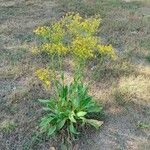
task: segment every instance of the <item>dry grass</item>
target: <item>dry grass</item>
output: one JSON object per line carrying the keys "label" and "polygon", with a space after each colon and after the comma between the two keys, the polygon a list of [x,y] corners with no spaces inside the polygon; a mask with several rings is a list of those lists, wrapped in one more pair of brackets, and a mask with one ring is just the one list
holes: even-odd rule
{"label": "dry grass", "polygon": [[[34,45],[35,39],[32,30],[37,26],[53,22],[65,13],[69,11],[79,12],[83,16],[90,16],[96,14],[100,14],[102,18],[101,29],[98,34],[102,37],[102,42],[111,44],[115,47],[118,54],[118,60],[92,70],[96,66],[89,65],[87,78],[94,81],[90,88],[90,93],[100,102],[104,105],[108,118],[101,132],[93,133],[87,132],[83,134],[85,138],[81,138],[80,146],[82,150],[87,149],[91,149],[95,150],[101,148],[110,150],[121,149],[127,149],[144,150],[149,150],[148,138],[150,130],[137,129],[137,124],[139,120],[150,124],[149,115],[150,111],[150,66],[149,62],[150,50],[150,23],[150,4],[149,0],[137,0],[125,2],[125,0],[65,0],[56,1],[50,0],[0,0],[0,17],[1,21],[0,28],[0,88],[0,124],[6,129],[14,125],[18,125],[7,132],[0,132],[1,144],[0,149],[18,149],[22,150],[35,149],[46,150],[53,145],[58,145],[57,141],[53,142],[47,140],[45,136],[38,137],[32,136],[37,132],[38,119],[41,115],[40,107],[36,100],[39,98],[46,98],[50,96],[50,92],[45,90],[35,76],[34,73],[37,68],[47,65],[49,61],[44,55],[44,59],[40,56],[35,57],[30,52],[30,48]],[[67,78],[66,82],[70,82],[72,71],[72,63],[68,57],[65,68]],[[95,143],[91,144],[90,136]]]}
{"label": "dry grass", "polygon": [[149,94],[150,88],[150,79],[148,78],[144,78],[143,76],[139,76],[135,77],[136,76],[132,76],[128,78],[124,78],[119,81],[119,87],[117,88],[121,89],[119,90],[126,93],[126,95],[130,96],[131,101],[132,100],[136,100],[137,103],[147,102],[148,104],[150,101],[150,92]]}

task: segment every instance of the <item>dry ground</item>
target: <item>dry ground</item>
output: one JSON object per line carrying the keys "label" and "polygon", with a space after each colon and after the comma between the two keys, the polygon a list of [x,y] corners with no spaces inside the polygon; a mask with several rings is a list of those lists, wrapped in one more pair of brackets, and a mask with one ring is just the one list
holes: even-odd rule
{"label": "dry ground", "polygon": [[102,129],[96,132],[92,129],[83,131],[79,141],[76,142],[76,149],[83,150],[150,150],[150,1],[148,0],[72,0],[0,0],[0,87],[0,149],[5,150],[48,150],[52,146],[60,147],[60,143],[57,138],[48,140],[44,135],[40,137],[36,137],[38,122],[41,112],[39,103],[37,101],[38,98],[45,98],[50,96],[49,92],[43,89],[41,84],[36,78],[34,74],[36,68],[47,65],[49,60],[44,56],[44,60],[41,56],[35,57],[31,55],[30,48],[34,45],[35,41],[32,31],[36,26],[49,24],[57,19],[67,12],[72,11],[78,12],[84,16],[90,16],[96,14],[100,14],[102,18],[101,30],[99,34],[102,38],[102,42],[112,44],[116,49],[119,57],[116,62],[112,62],[104,66],[102,66],[94,70],[94,65],[89,67],[88,72],[93,83],[90,88],[90,93],[100,102],[104,105],[106,115],[104,125]]}

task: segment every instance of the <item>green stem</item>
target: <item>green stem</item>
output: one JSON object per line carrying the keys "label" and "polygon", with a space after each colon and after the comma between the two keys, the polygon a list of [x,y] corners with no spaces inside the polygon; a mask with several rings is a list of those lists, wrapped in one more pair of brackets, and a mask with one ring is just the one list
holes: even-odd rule
{"label": "green stem", "polygon": [[58,54],[59,67],[61,76],[61,80],[64,87],[64,77],[63,64],[63,60],[61,56],[59,55]]}
{"label": "green stem", "polygon": [[81,60],[82,61],[79,60],[75,60],[75,73],[74,78],[75,82],[82,82],[83,80],[83,70],[85,62]]}
{"label": "green stem", "polygon": [[52,66],[53,76],[52,76],[54,83],[54,88],[57,96],[59,97],[59,92],[57,87],[57,83],[56,72],[54,60],[54,56],[56,55],[52,55]]}

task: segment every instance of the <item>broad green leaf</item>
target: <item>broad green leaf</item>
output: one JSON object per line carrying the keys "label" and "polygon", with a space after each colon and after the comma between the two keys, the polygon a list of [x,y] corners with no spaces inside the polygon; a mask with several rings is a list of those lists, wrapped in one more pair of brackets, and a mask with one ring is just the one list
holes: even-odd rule
{"label": "broad green leaf", "polygon": [[40,126],[45,128],[45,126],[46,128],[53,119],[53,117],[45,117],[41,119],[41,121]]}
{"label": "broad green leaf", "polygon": [[57,130],[58,130],[62,129],[65,124],[66,120],[67,119],[64,119],[58,123],[57,126]]}
{"label": "broad green leaf", "polygon": [[69,116],[70,121],[76,123],[76,121],[74,117],[74,113],[71,113]]}
{"label": "broad green leaf", "polygon": [[86,115],[87,113],[88,112],[81,111],[77,113],[78,118],[79,117],[82,117]]}
{"label": "broad green leaf", "polygon": [[73,125],[73,124],[72,122],[69,126],[69,129],[71,133],[75,134],[79,134],[76,129]]}
{"label": "broad green leaf", "polygon": [[49,136],[53,134],[55,132],[56,128],[56,126],[53,126],[48,129],[48,134]]}
{"label": "broad green leaf", "polygon": [[82,122],[81,126],[84,126],[86,122],[86,118],[85,117],[81,117],[79,118],[83,121]]}
{"label": "broad green leaf", "polygon": [[101,126],[102,126],[103,122],[104,121],[100,121],[93,119],[88,119],[84,120],[87,121],[85,122],[93,126],[97,129]]}

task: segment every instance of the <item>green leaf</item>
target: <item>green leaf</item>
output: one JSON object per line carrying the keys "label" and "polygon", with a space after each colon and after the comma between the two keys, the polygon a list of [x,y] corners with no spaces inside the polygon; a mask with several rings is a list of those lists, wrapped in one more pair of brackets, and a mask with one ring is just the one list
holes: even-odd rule
{"label": "green leaf", "polygon": [[53,117],[45,117],[41,119],[41,121],[40,126],[44,128],[46,128],[50,123],[53,119]]}
{"label": "green leaf", "polygon": [[56,130],[56,126],[53,126],[49,128],[48,131],[48,136],[52,135],[55,131]]}
{"label": "green leaf", "polygon": [[81,117],[79,118],[83,121],[80,122],[82,122],[81,126],[84,126],[86,122],[86,118],[85,117]]}
{"label": "green leaf", "polygon": [[57,126],[57,130],[58,130],[62,129],[65,124],[66,120],[67,119],[63,119],[63,120],[59,122]]}
{"label": "green leaf", "polygon": [[61,76],[62,81],[64,81],[64,71],[63,73],[62,71]]}
{"label": "green leaf", "polygon": [[55,108],[56,101],[52,99],[47,100],[39,99],[39,103],[40,102],[46,105],[51,108]]}
{"label": "green leaf", "polygon": [[102,111],[102,107],[101,107],[96,104],[93,104],[95,105],[87,108],[88,110],[88,112],[98,112]]}
{"label": "green leaf", "polygon": [[80,107],[79,106],[79,100],[77,99],[73,99],[72,102],[74,108]]}
{"label": "green leaf", "polygon": [[50,100],[47,105],[47,106],[51,108],[55,108],[56,104],[56,100]]}
{"label": "green leaf", "polygon": [[38,99],[38,101],[44,104],[48,104],[50,101],[50,100]]}
{"label": "green leaf", "polygon": [[79,117],[82,117],[86,115],[87,113],[88,112],[81,111],[77,113],[78,118]]}
{"label": "green leaf", "polygon": [[88,119],[84,120],[87,121],[85,122],[93,126],[97,129],[101,126],[102,126],[103,122],[104,121],[100,121],[93,119]]}
{"label": "green leaf", "polygon": [[64,88],[63,86],[63,90],[62,93],[64,94],[62,94],[64,99],[65,98],[66,98],[68,94],[68,88],[67,84]]}
{"label": "green leaf", "polygon": [[89,106],[88,105],[92,99],[91,95],[90,97],[89,95],[88,97],[81,101],[82,108],[83,107]]}
{"label": "green leaf", "polygon": [[51,111],[51,109],[47,107],[46,107],[41,108],[45,111]]}
{"label": "green leaf", "polygon": [[76,121],[74,117],[74,113],[72,112],[69,116],[70,121],[76,123]]}
{"label": "green leaf", "polygon": [[72,122],[69,126],[69,129],[71,133],[75,134],[79,134],[76,129],[73,125],[73,124]]}

